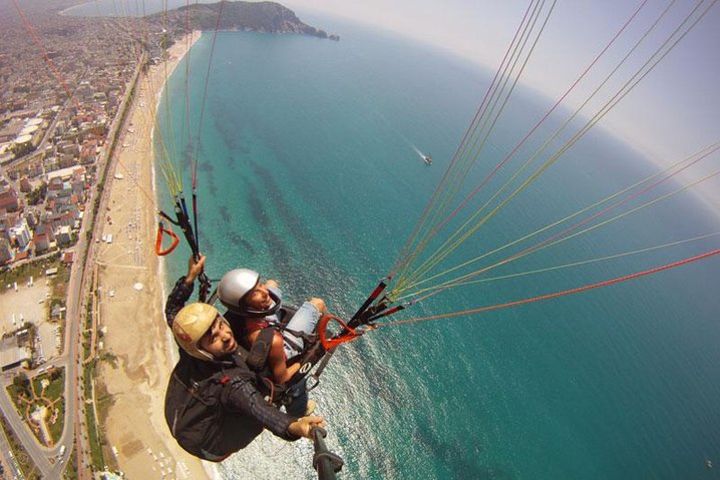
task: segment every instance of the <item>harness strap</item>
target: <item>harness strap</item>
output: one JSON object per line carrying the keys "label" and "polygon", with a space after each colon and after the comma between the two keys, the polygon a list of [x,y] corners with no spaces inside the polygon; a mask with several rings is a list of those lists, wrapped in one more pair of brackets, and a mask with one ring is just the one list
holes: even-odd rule
{"label": "harness strap", "polygon": [[198,395],[199,385],[198,383],[193,381],[191,386],[186,385],[175,372],[172,376],[179,384],[183,386],[187,393],[201,403],[207,406],[212,405],[212,403],[205,400],[202,396]]}
{"label": "harness strap", "polygon": [[253,343],[246,360],[247,365],[253,370],[257,371],[261,369],[265,366],[272,344],[275,331],[274,327],[267,327],[261,330],[257,338]]}
{"label": "harness strap", "polygon": [[327,351],[318,363],[314,373],[310,374],[309,379],[311,378],[315,383],[310,384],[308,381],[307,388],[308,392],[312,390],[318,386],[320,382],[320,376],[323,372],[327,366],[330,360],[334,354],[335,350]]}
{"label": "harness strap", "polygon": [[[257,327],[246,330],[248,334],[258,330],[261,332],[270,329],[281,333],[286,332],[304,341],[306,345],[302,345],[296,341],[283,335],[283,340],[289,344],[292,347],[301,352],[307,349],[307,346],[315,343],[318,337],[316,334],[309,333],[288,328],[285,323],[264,320],[257,323],[264,323],[265,327]],[[258,336],[258,338],[255,342],[260,340],[261,336]],[[255,343],[254,343],[251,350],[255,348]]]}
{"label": "harness strap", "polygon": [[300,351],[302,354],[303,349],[303,345],[301,345],[297,342],[284,336],[283,335],[283,340],[296,350]]}

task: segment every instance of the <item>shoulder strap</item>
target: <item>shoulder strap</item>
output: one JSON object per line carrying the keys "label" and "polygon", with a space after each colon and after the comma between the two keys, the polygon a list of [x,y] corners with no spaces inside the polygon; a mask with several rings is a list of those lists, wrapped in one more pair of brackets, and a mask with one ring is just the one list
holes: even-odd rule
{"label": "shoulder strap", "polygon": [[177,373],[173,372],[172,379],[182,386],[185,391],[188,395],[206,406],[212,406],[216,404],[216,396],[218,392],[215,392],[214,389],[208,389],[209,386],[215,384],[220,383],[220,375],[222,372],[217,373],[208,378],[202,380],[198,382],[191,380],[189,385],[184,382]]}
{"label": "shoulder strap", "polygon": [[272,344],[276,329],[272,327],[268,327],[261,330],[257,338],[252,345],[246,360],[246,362],[250,369],[257,371],[261,370],[265,366]]}

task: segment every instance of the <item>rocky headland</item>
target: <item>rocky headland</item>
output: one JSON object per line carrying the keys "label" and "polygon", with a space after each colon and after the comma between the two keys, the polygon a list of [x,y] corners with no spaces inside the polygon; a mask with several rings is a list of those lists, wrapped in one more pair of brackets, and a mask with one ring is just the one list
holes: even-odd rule
{"label": "rocky headland", "polygon": [[272,2],[253,2],[238,1],[234,2],[220,2],[212,4],[195,4],[168,11],[166,19],[165,13],[157,13],[147,18],[154,23],[170,25],[172,29],[185,32],[189,23],[190,29],[209,30],[232,30],[251,31],[280,34],[297,34],[306,35],[338,41],[339,36],[306,24],[299,19],[293,11],[278,3]]}

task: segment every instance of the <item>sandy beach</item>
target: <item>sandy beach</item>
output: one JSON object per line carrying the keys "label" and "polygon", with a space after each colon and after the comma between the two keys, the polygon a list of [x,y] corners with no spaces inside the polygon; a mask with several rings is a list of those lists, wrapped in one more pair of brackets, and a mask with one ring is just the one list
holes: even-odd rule
{"label": "sandy beach", "polygon": [[104,422],[107,438],[119,466],[129,479],[163,478],[196,479],[210,478],[200,461],[181,450],[170,434],[164,418],[163,407],[165,388],[174,363],[162,310],[164,304],[162,266],[154,251],[156,228],[156,205],[153,181],[153,154],[151,134],[155,118],[154,112],[166,78],[183,57],[188,49],[200,36],[200,32],[194,32],[190,39],[180,39],[171,49],[167,67],[161,64],[153,67],[139,79],[137,93],[130,113],[128,127],[119,141],[120,155],[117,169],[109,174],[113,179],[107,211],[100,214],[104,222],[103,237],[112,233],[112,241],[101,243],[98,256],[99,328],[102,333],[100,353],[108,352],[117,357],[117,368],[109,362],[100,362],[99,381],[112,397],[113,403]]}

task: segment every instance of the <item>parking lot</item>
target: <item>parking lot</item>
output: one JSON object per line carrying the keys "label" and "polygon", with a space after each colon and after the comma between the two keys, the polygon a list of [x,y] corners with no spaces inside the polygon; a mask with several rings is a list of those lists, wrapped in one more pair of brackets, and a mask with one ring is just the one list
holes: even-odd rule
{"label": "parking lot", "polygon": [[48,296],[51,288],[46,284],[46,277],[41,277],[33,282],[32,287],[25,283],[17,285],[17,291],[13,284],[0,286],[0,333],[6,333],[14,331],[28,321],[36,325],[40,343],[37,350],[38,355],[47,359],[57,355],[59,346],[58,333],[58,322],[52,323],[48,321]]}

